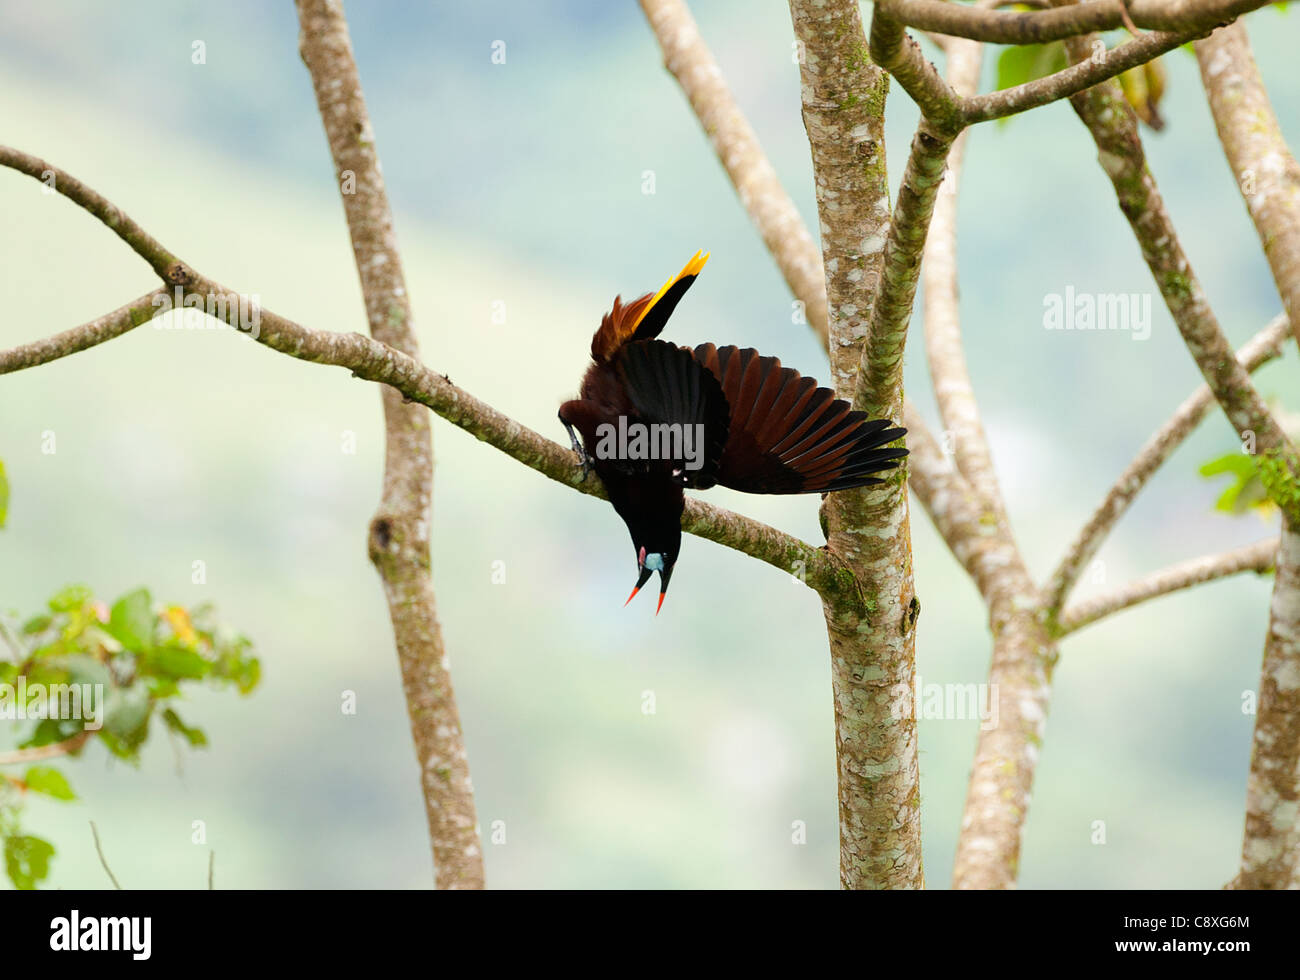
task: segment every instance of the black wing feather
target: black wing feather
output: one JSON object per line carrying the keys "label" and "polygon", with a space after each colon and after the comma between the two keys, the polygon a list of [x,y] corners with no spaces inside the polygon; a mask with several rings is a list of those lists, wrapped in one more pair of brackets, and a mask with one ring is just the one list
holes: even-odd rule
{"label": "black wing feather", "polygon": [[690,350],[657,340],[631,342],[621,348],[615,360],[615,367],[637,412],[645,422],[701,427],[690,431],[691,439],[703,435],[702,457],[698,468],[690,468],[686,459],[672,459],[672,469],[682,471],[674,477],[684,486],[703,489],[716,483],[729,428],[728,403],[716,378],[694,359]]}

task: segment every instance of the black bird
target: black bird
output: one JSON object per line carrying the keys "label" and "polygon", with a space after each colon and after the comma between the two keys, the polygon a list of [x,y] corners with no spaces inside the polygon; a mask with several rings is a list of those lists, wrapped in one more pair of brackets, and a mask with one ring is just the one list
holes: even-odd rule
{"label": "black bird", "polygon": [[638,577],[628,603],[656,570],[660,576],[659,612],[680,550],[684,488],[705,489],[716,484],[751,493],[821,493],[884,482],[869,475],[894,468],[908,450],[886,446],[906,433],[887,420],[872,420],[811,379],[754,350],[705,344],[691,349],[655,339],[709,257],[699,252],[655,294],[646,294],[625,307],[618,297],[591,341],[592,362],[582,381],[579,398],[565,402],[558,412],[586,473],[594,468],[630,532],[637,557]]}

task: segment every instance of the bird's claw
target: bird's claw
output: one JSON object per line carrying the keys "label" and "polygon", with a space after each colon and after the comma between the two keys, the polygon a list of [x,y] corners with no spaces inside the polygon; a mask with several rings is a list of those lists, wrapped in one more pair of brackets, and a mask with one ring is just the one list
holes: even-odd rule
{"label": "bird's claw", "polygon": [[579,458],[581,467],[580,483],[585,481],[592,468],[591,460],[580,440],[577,436],[574,426],[561,416],[561,420],[565,427],[570,439],[573,450]]}

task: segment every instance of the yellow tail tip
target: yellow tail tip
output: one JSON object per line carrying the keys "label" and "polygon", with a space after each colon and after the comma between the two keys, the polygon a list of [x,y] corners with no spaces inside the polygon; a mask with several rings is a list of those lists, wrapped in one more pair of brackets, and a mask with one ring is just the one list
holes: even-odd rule
{"label": "yellow tail tip", "polygon": [[707,262],[711,254],[698,249],[678,274],[669,278],[654,295],[632,325],[634,331],[645,317],[672,287],[676,283],[682,279],[691,276],[697,276]]}

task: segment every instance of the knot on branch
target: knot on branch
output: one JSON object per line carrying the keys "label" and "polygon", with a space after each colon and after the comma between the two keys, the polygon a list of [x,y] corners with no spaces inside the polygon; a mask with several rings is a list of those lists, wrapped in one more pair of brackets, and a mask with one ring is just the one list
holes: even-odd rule
{"label": "knot on branch", "polygon": [[382,562],[386,560],[395,547],[394,529],[392,520],[387,516],[381,515],[374,518],[369,526],[368,539],[368,551],[371,562],[378,566]]}
{"label": "knot on branch", "polygon": [[194,273],[183,263],[178,260],[171,263],[165,268],[164,277],[170,285],[189,286],[195,282]]}

